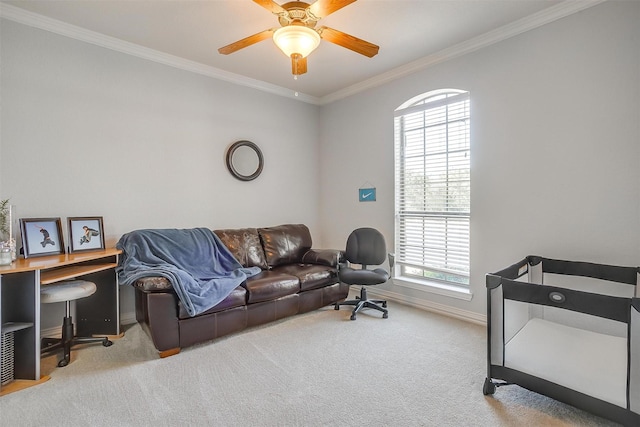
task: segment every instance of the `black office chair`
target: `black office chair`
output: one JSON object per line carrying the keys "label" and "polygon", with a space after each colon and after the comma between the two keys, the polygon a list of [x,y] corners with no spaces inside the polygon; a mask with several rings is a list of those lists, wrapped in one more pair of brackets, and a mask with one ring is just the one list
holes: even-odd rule
{"label": "black office chair", "polygon": [[[345,257],[349,264],[346,266],[341,266],[338,273],[340,282],[352,285],[361,285],[360,296],[353,300],[344,301],[335,303],[335,310],[339,310],[342,305],[355,306],[350,319],[356,321],[356,315],[364,308],[371,308],[382,312],[382,318],[388,318],[387,301],[368,299],[366,286],[382,284],[390,278],[389,272],[382,268],[368,269],[368,266],[378,266],[384,263],[387,253],[384,237],[380,232],[372,228],[360,228],[355,230],[349,235],[346,246]],[[388,254],[390,268],[392,268],[394,259],[393,254]],[[361,264],[361,269],[350,268],[350,264]]]}

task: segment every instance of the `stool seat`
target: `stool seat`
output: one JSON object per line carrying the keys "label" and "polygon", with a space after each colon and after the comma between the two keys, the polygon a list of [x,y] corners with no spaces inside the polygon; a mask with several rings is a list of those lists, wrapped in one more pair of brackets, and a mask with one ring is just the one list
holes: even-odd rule
{"label": "stool seat", "polygon": [[74,280],[70,281],[60,282],[42,286],[40,294],[41,298],[41,303],[53,303],[69,301],[90,296],[97,291],[96,283],[82,280]]}
{"label": "stool seat", "polygon": [[61,330],[61,338],[52,338],[46,337],[41,339],[41,353],[45,354],[59,349],[63,349],[63,357],[58,363],[58,367],[65,367],[70,361],[70,357],[71,347],[76,344],[101,342],[104,347],[112,346],[112,342],[106,337],[81,337],[75,336],[74,326],[71,314],[70,302],[74,300],[91,296],[97,291],[97,287],[95,283],[83,280],[70,280],[41,286],[40,293],[40,299],[41,303],[50,303],[65,302],[65,315]]}

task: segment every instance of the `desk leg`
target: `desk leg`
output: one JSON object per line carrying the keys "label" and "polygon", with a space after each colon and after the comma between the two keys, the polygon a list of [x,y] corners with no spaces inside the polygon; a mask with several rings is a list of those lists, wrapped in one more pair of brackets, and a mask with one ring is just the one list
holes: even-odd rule
{"label": "desk leg", "polygon": [[76,300],[76,312],[74,321],[76,324],[76,335],[81,336],[104,335],[116,336],[121,334],[120,321],[119,296],[119,290],[117,282],[116,273],[112,270],[108,270],[81,276],[79,279],[85,280],[93,282],[97,285],[97,289],[95,293],[89,297]]}

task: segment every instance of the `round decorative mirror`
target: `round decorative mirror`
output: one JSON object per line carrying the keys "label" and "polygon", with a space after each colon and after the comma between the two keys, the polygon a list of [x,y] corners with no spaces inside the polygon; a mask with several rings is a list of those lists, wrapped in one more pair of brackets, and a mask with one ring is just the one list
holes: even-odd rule
{"label": "round decorative mirror", "polygon": [[258,146],[252,142],[243,140],[235,142],[227,149],[226,160],[227,167],[232,175],[238,179],[245,181],[250,181],[258,177],[262,172],[264,161],[262,153]]}

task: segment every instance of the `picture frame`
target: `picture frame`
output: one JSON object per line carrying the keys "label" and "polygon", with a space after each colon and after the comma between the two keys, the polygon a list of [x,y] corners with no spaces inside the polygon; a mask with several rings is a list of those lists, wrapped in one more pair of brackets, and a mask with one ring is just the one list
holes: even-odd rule
{"label": "picture frame", "polygon": [[19,220],[22,240],[24,258],[61,254],[65,253],[64,241],[62,231],[61,220],[58,216],[51,218],[22,218]]}
{"label": "picture frame", "polygon": [[97,250],[104,250],[105,246],[103,222],[103,217],[99,216],[94,216],[90,217],[68,217],[69,243],[69,253],[73,253]]}

